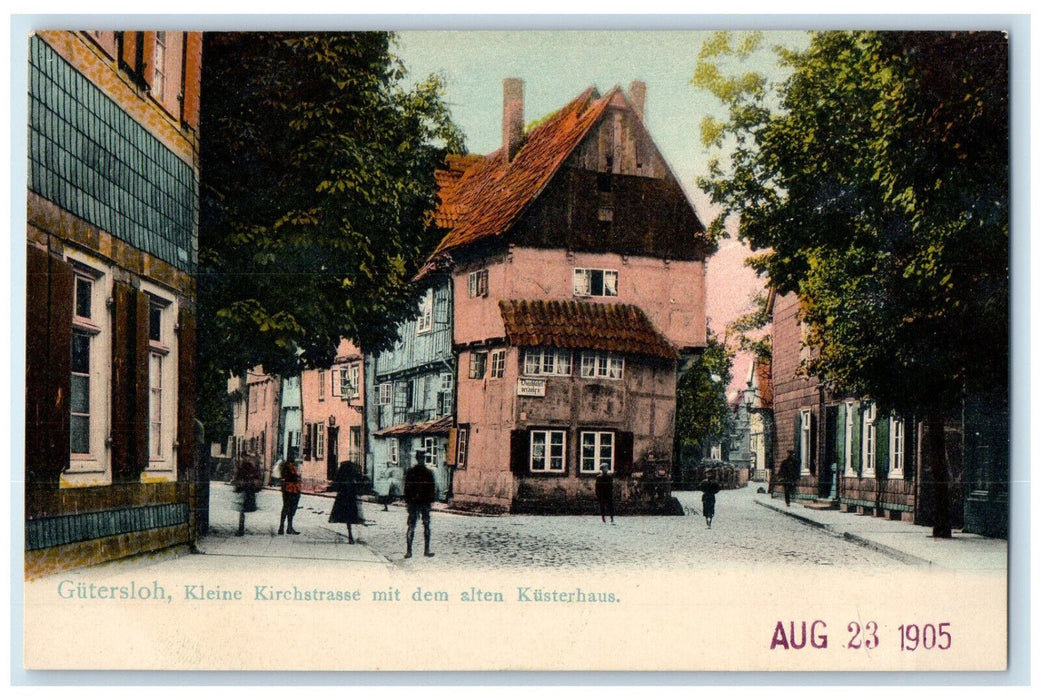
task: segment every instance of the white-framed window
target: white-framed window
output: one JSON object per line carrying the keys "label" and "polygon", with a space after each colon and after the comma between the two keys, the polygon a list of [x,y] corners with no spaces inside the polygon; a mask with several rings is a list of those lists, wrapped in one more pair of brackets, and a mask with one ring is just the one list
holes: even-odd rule
{"label": "white-framed window", "polygon": [[109,430],[109,388],[111,331],[106,312],[105,301],[109,294],[110,279],[100,270],[70,257],[73,268],[73,294],[69,405],[70,423],[69,449],[70,455],[69,472],[104,472],[109,467],[106,440]]}
{"label": "white-framed window", "polygon": [[475,350],[470,352],[469,365],[469,373],[468,375],[470,379],[483,379],[485,375],[487,366],[488,352]]}
{"label": "white-framed window", "polygon": [[440,376],[440,384],[437,397],[437,405],[438,415],[443,416],[451,414],[453,409],[453,391],[454,377],[452,373],[442,373]]}
{"label": "white-framed window", "polygon": [[812,413],[810,408],[800,409],[800,470],[801,474],[806,475],[811,473],[812,453],[813,448],[811,431],[812,421]]}
{"label": "white-framed window", "polygon": [[565,466],[566,432],[562,430],[531,430],[530,435],[530,448],[529,467],[532,472],[565,472]]}
{"label": "white-framed window", "polygon": [[574,284],[574,295],[579,296],[608,296],[613,297],[618,295],[618,270],[580,268],[574,268],[573,280]]}
{"label": "white-framed window", "polygon": [[506,352],[505,348],[490,351],[490,370],[489,377],[493,379],[501,378],[504,376]]}
{"label": "white-framed window", "polygon": [[524,354],[523,373],[528,376],[570,376],[572,372],[572,351],[554,348],[526,348]]}
{"label": "white-framed window", "polygon": [[351,399],[359,397],[360,377],[360,363],[352,363],[347,366],[340,369],[339,372],[334,372],[334,376],[338,374],[339,378],[339,391],[335,392],[336,386],[334,383],[334,395],[338,394],[345,399]]}
{"label": "white-framed window", "polygon": [[581,378],[603,378],[615,380],[623,379],[624,365],[624,357],[620,354],[612,352],[585,351],[581,352]]}
{"label": "white-framed window", "polygon": [[889,478],[899,479],[904,477],[905,439],[905,420],[894,416],[890,418],[889,449]]}
{"label": "white-framed window", "polygon": [[155,36],[154,65],[154,72],[152,84],[152,90],[156,98],[160,101],[165,99],[166,86],[167,56],[166,35],[166,31],[156,31]]}
{"label": "white-framed window", "polygon": [[393,383],[389,382],[383,382],[378,384],[376,388],[377,400],[377,404],[383,406],[392,404]]}
{"label": "white-framed window", "polygon": [[865,402],[862,409],[862,463],[861,476],[868,478],[875,477],[876,441],[876,405],[871,402]]}
{"label": "white-framed window", "polygon": [[469,428],[461,426],[457,429],[456,448],[456,468],[465,469],[467,463],[468,449],[468,444]]}
{"label": "white-framed window", "polygon": [[420,304],[420,313],[416,325],[416,334],[422,334],[432,331],[433,321],[433,290],[427,289]]}
{"label": "white-framed window", "polygon": [[148,296],[149,385],[148,420],[149,472],[159,472],[161,479],[172,479],[175,466],[174,446],[175,442],[177,401],[177,344],[175,334],[177,311],[177,305],[164,291],[153,285],[142,282],[142,289]]}
{"label": "white-framed window", "polygon": [[710,448],[710,459],[720,461],[722,460],[722,445],[718,443],[714,443]]}
{"label": "white-framed window", "polygon": [[388,438],[388,464],[394,466],[398,465],[399,457],[399,445],[398,438]]}
{"label": "white-framed window", "polygon": [[436,437],[432,436],[423,437],[424,462],[427,467],[436,467],[438,462],[438,441]]}
{"label": "white-framed window", "polygon": [[854,422],[855,404],[852,400],[845,403],[845,421],[844,444],[844,473],[848,476],[855,476],[853,465],[853,455],[854,443],[853,438]]}
{"label": "white-framed window", "polygon": [[467,284],[468,296],[472,298],[482,296],[487,296],[488,292],[488,269],[482,269],[468,274],[467,279]]}
{"label": "white-framed window", "polygon": [[314,424],[315,434],[315,450],[314,459],[323,459],[325,456],[325,436],[326,434],[324,422],[319,422]]}
{"label": "white-framed window", "polygon": [[608,463],[610,473],[614,473],[615,446],[614,433],[610,431],[581,431],[580,436],[580,447],[581,451],[580,466],[580,472],[591,474],[599,473],[602,464]]}

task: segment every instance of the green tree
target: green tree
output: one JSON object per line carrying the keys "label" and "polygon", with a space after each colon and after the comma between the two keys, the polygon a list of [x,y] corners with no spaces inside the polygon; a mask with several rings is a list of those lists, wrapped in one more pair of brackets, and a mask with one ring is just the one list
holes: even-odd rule
{"label": "green tree", "polygon": [[680,448],[702,447],[709,441],[724,439],[729,433],[731,418],[727,403],[726,392],[732,379],[733,352],[710,331],[706,346],[680,378],[677,387],[676,440]]}
{"label": "green tree", "polygon": [[[759,251],[758,265],[779,293],[798,292],[814,355],[807,368],[836,391],[869,396],[884,409],[912,412],[924,420],[927,447],[923,450],[936,484],[934,535],[951,536],[942,428],[944,416],[957,409],[965,394],[1008,396],[1008,39],[1001,33],[889,32],[819,32],[805,51],[777,51],[790,76],[778,87],[748,76],[738,81],[701,67],[694,83],[715,93],[728,108],[728,120],[703,125],[703,140],[716,147],[733,149],[728,162],[714,161],[710,176],[699,183],[723,210],[714,226],[730,215],[740,216],[740,235]],[[701,62],[711,67],[740,54],[729,35],[721,35],[702,52]]]}
{"label": "green tree", "polygon": [[270,373],[291,374],[305,367],[329,366],[343,337],[369,352],[385,348],[394,341],[396,324],[417,311],[418,290],[411,280],[441,235],[431,220],[436,204],[435,169],[442,165],[445,154],[464,150],[460,133],[450,120],[438,75],[406,87],[406,71],[392,53],[393,35],[382,32],[340,33],[210,33],[205,36],[202,102],[200,247],[199,256],[199,380],[200,404],[209,430],[221,431],[226,376],[260,364]]}

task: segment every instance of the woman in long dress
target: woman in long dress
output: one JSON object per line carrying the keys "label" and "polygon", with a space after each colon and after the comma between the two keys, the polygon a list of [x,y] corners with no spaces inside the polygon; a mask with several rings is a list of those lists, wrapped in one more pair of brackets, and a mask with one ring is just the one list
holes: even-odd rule
{"label": "woman in long dress", "polygon": [[356,486],[358,471],[353,462],[345,461],[340,463],[332,488],[337,492],[329,519],[329,523],[345,523],[347,527],[348,543],[354,544],[352,524],[363,524],[364,520],[362,516],[360,505],[357,499],[357,491]]}

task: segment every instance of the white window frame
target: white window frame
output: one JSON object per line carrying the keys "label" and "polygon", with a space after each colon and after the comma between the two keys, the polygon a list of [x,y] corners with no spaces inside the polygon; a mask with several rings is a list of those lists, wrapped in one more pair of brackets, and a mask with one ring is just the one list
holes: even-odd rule
{"label": "white window frame", "polygon": [[[143,287],[149,298],[149,401],[148,434],[149,456],[148,472],[173,472],[175,466],[174,451],[177,398],[176,375],[176,303],[172,300]],[[160,314],[158,339],[152,337],[151,316],[156,309]],[[155,414],[157,407],[159,415],[157,421]],[[158,366],[159,372],[158,378],[155,371]],[[158,436],[154,431],[158,425]]]}
{"label": "white window frame", "polygon": [[558,348],[525,348],[523,358],[523,375],[528,376],[572,376],[573,357],[572,351]]}
{"label": "white window frame", "polygon": [[624,376],[624,356],[614,352],[592,351],[582,351],[581,360],[580,377],[585,378],[591,378],[615,380],[622,380]]}
{"label": "white window frame", "polygon": [[325,442],[326,432],[325,421],[313,423],[315,434],[313,454],[313,460],[320,460],[325,458]]}
{"label": "white window frame", "polygon": [[864,402],[862,413],[862,451],[861,476],[865,478],[873,478],[875,474],[875,462],[877,446],[876,442],[877,436],[876,430],[877,408],[873,402]]}
{"label": "white window frame", "polygon": [[614,269],[592,268],[581,268],[575,267],[573,274],[573,288],[575,296],[586,297],[618,297],[618,270]]}
{"label": "white window frame", "polygon": [[392,382],[382,382],[377,385],[376,391],[377,395],[377,405],[383,406],[392,404],[393,385]]}
{"label": "white window frame", "polygon": [[846,408],[845,423],[844,446],[844,472],[848,477],[856,476],[853,464],[853,450],[855,446],[853,441],[854,417],[855,401],[848,401],[844,403]]}
{"label": "white window frame", "polygon": [[454,375],[449,372],[443,372],[440,376],[440,386],[438,392],[438,414],[442,416],[451,415],[453,411],[453,401]]}
{"label": "white window frame", "polygon": [[811,473],[812,455],[812,411],[808,408],[800,409],[800,471],[801,475],[808,475]]}
{"label": "white window frame", "polygon": [[482,350],[471,350],[469,358],[469,365],[468,378],[473,379],[483,379],[487,373],[488,359],[488,351]]}
{"label": "white window frame", "polygon": [[433,293],[432,289],[427,289],[420,303],[420,313],[416,323],[416,335],[428,333],[432,330],[433,324]]}
{"label": "white window frame", "polygon": [[[606,460],[610,462],[609,474],[615,472],[616,439],[614,431],[601,431],[585,430],[580,432],[579,439],[579,468],[581,474],[600,474],[600,464]],[[592,452],[591,456],[587,454],[587,448],[591,448]]]}
{"label": "white window frame", "polygon": [[436,436],[425,436],[423,439],[424,461],[425,465],[433,468],[437,467],[438,461],[438,454],[439,448]]}
{"label": "white window frame", "polygon": [[468,296],[471,298],[480,297],[484,297],[488,295],[488,269],[487,268],[471,272],[467,276],[467,284]]}
{"label": "white window frame", "polygon": [[[563,430],[539,429],[529,431],[529,470],[533,473],[564,473],[566,469],[567,432]],[[536,462],[537,456],[537,444],[541,444],[542,450],[538,458],[542,463],[537,466]],[[559,443],[555,444],[553,440],[559,436]]]}
{"label": "white window frame", "polygon": [[155,31],[154,66],[152,85],[152,91],[157,100],[161,102],[166,98],[166,77],[167,56],[166,35],[165,31]]}
{"label": "white window frame", "polygon": [[[107,268],[86,257],[68,255],[67,260],[73,268],[72,330],[74,337],[87,337],[89,346],[86,355],[88,364],[86,373],[72,373],[70,364],[70,382],[73,374],[86,378],[87,411],[74,413],[87,418],[87,452],[73,452],[71,427],[68,446],[69,456],[68,474],[107,474],[110,464],[110,455],[107,443],[110,430],[111,321],[108,316],[106,301],[111,294],[111,276],[107,274]],[[88,316],[78,315],[79,281],[89,283]],[[70,394],[69,411],[71,426],[74,406]],[[72,344],[77,341],[71,340],[69,349],[71,362]]]}
{"label": "white window frame", "polygon": [[461,427],[457,428],[456,447],[456,467],[460,469],[465,469],[467,465],[469,427]]}
{"label": "white window frame", "polygon": [[388,438],[388,465],[393,466],[397,466],[399,461],[399,443],[398,438]]}
{"label": "white window frame", "polygon": [[500,348],[491,351],[489,358],[489,378],[492,379],[504,378],[505,367],[506,349]]}
{"label": "white window frame", "polygon": [[318,401],[324,401],[325,397],[326,370],[318,370]]}
{"label": "white window frame", "polygon": [[890,416],[889,447],[889,478],[895,478],[900,479],[904,478],[906,438],[906,422],[901,418]]}
{"label": "white window frame", "polygon": [[345,399],[354,399],[359,397],[360,393],[360,363],[354,362],[340,369],[339,395]]}

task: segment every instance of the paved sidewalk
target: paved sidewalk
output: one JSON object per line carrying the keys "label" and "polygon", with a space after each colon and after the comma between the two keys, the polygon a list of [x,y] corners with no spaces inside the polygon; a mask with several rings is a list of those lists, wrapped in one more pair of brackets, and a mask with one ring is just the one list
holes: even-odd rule
{"label": "paved sidewalk", "polygon": [[901,521],[893,521],[882,518],[833,510],[822,510],[805,507],[796,501],[788,508],[782,499],[756,493],[756,504],[786,515],[850,541],[883,553],[910,564],[932,566],[947,569],[984,571],[989,570],[1008,571],[1008,541],[955,531],[951,539],[939,539],[932,537],[931,528]]}

